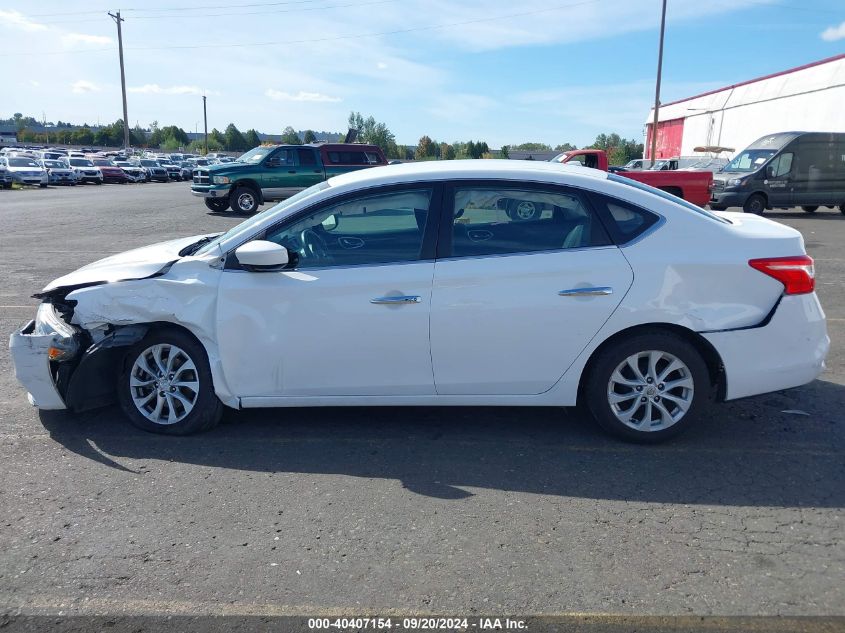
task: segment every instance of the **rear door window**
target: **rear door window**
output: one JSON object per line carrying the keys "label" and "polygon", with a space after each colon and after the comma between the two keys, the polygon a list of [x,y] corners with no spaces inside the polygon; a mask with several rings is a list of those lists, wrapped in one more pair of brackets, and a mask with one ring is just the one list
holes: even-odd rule
{"label": "rear door window", "polygon": [[607,245],[611,242],[600,222],[591,209],[585,196],[575,191],[563,191],[517,188],[505,186],[478,186],[456,187],[452,198],[450,248],[443,256],[464,257],[526,253]]}

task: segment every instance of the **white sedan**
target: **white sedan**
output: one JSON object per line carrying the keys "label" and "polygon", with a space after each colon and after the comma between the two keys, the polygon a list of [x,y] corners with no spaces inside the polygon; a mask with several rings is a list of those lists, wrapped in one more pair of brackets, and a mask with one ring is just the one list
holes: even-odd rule
{"label": "white sedan", "polygon": [[354,172],[314,186],[221,234],[170,241],[106,258],[58,279],[43,289],[36,319],[10,337],[16,375],[38,408],[81,410],[117,399],[131,422],[148,431],[180,435],[210,428],[219,421],[224,408],[361,405],[566,406],[582,404],[602,427],[627,439],[656,442],[689,427],[709,400],[729,400],[806,384],[822,371],[829,345],[824,314],[814,291],[814,268],[798,231],[757,216],[706,211],[655,189],[599,171],[540,163],[484,160],[397,165]]}

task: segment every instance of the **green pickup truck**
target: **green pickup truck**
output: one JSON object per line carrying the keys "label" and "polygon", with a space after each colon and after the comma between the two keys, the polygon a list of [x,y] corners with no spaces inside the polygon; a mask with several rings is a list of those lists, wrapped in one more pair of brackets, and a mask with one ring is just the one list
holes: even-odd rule
{"label": "green pickup truck", "polygon": [[285,199],[312,185],[337,175],[360,169],[388,164],[384,154],[378,146],[361,144],[324,144],[260,146],[253,149],[239,157],[237,161],[198,168],[193,171],[192,195],[205,198],[206,207],[214,211],[222,211],[229,207],[236,213],[252,214],[265,202]]}

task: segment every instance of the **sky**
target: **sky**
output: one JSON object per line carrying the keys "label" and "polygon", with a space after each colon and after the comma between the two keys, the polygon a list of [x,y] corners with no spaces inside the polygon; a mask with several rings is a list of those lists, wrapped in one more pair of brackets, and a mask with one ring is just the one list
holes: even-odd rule
{"label": "sky", "polygon": [[[121,4],[61,0],[27,1],[1,0],[0,5],[0,119],[19,112],[39,119],[108,124],[122,116],[116,25],[107,12],[121,10],[130,124],[178,125],[188,131],[202,131],[202,94],[208,98],[208,125],[223,130],[231,121],[240,129],[279,134],[283,128],[345,131],[350,110],[386,123],[400,144],[415,144],[424,133],[439,141],[485,140],[492,148],[528,142],[590,144],[599,133],[616,133],[641,140],[645,121],[654,99],[661,0],[167,0],[121,0]],[[845,52],[845,0],[668,0],[661,101],[667,102]]]}

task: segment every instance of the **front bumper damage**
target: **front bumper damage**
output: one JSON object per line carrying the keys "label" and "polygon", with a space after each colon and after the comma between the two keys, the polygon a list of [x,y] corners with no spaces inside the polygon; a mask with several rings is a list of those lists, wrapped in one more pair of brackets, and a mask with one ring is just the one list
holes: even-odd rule
{"label": "front bumper damage", "polygon": [[10,335],[10,350],[15,376],[27,391],[30,403],[41,409],[50,410],[59,410],[68,408],[57,387],[57,374],[53,369],[54,362],[50,360],[51,351],[63,342],[63,337],[57,333],[39,334],[35,332],[36,322],[32,320],[22,328]]}

